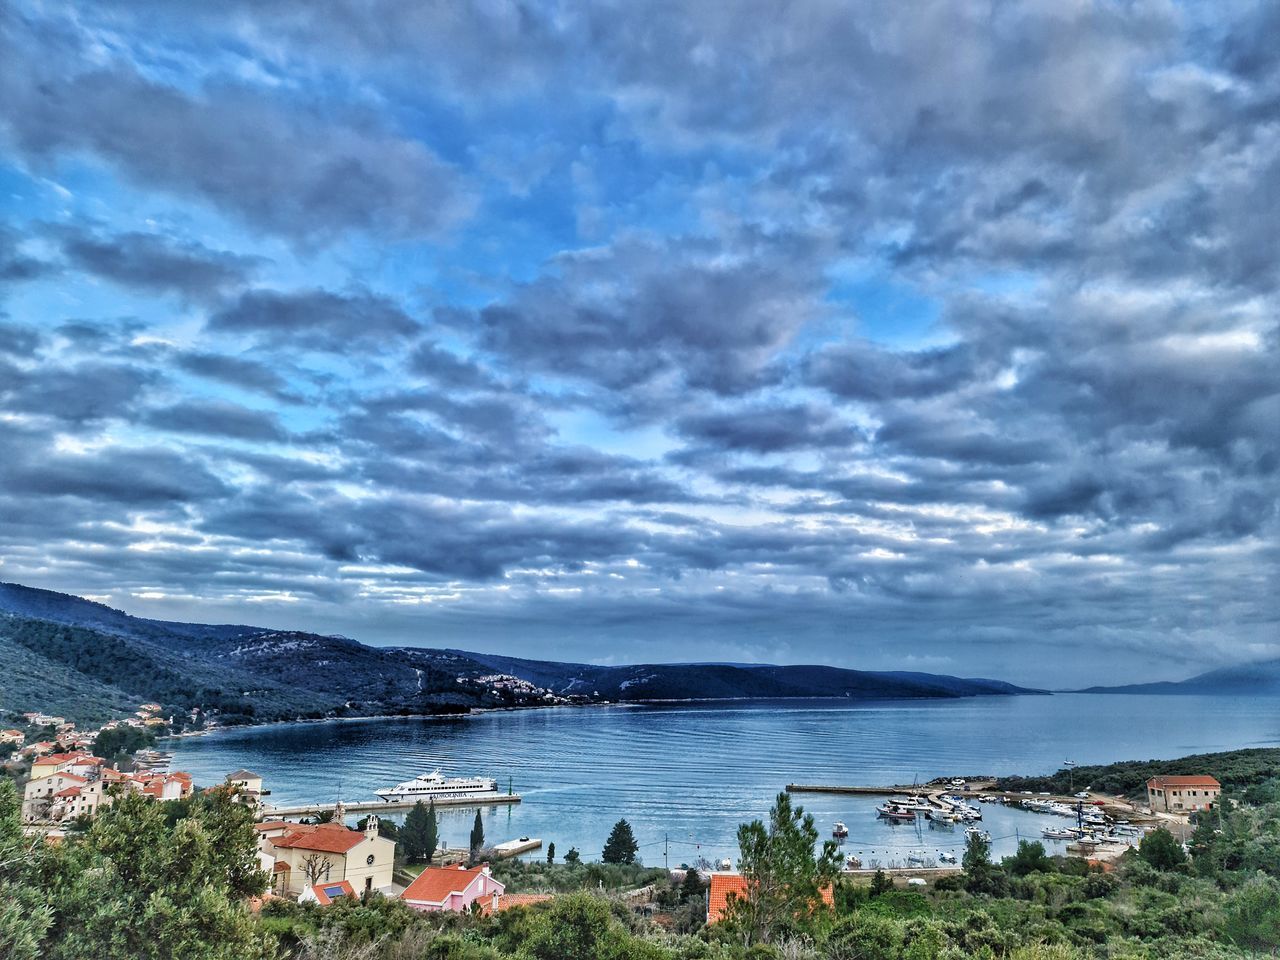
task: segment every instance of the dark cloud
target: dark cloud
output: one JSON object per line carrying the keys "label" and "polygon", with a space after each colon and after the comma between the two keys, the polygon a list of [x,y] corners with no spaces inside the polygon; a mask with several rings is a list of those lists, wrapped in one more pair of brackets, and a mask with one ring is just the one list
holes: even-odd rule
{"label": "dark cloud", "polygon": [[148,387],[159,380],[159,375],[143,367],[131,364],[86,361],[68,366],[42,366],[33,370],[14,369],[6,381],[0,381],[0,402],[9,409],[37,416],[49,416],[74,424],[84,424],[127,415],[136,408]]}
{"label": "dark cloud", "polygon": [[273,367],[252,358],[205,352],[181,353],[177,358],[178,365],[187,372],[201,377],[269,395],[284,400],[296,399],[289,387],[289,381]]}
{"label": "dark cloud", "polygon": [[262,230],[308,241],[324,241],[351,229],[395,237],[431,235],[455,222],[469,206],[459,175],[417,140],[401,137],[365,116],[339,121],[322,108],[223,80],[192,93],[148,79],[126,64],[89,57],[78,39],[61,23],[21,18],[13,11],[0,22],[0,90],[4,104],[1,132],[26,161],[45,165],[64,155],[91,151],[139,185],[198,197]]}
{"label": "dark cloud", "polygon": [[746,237],[726,242],[692,238],[666,242],[632,236],[609,248],[558,257],[545,278],[519,288],[509,301],[485,307],[476,314],[449,314],[444,318],[458,326],[478,325],[483,346],[522,368],[582,378],[611,389],[640,393],[661,388],[668,379],[726,395],[758,387],[769,380],[769,364],[805,323],[819,312],[820,277],[814,271],[808,242],[798,238]]}
{"label": "dark cloud", "polygon": [[262,262],[260,258],[212,250],[198,243],[171,240],[151,234],[129,233],[102,236],[83,229],[65,228],[52,231],[61,243],[63,253],[74,267],[119,284],[145,291],[165,293],[172,292],[191,299],[208,300],[246,284]]}
{"label": "dark cloud", "polygon": [[323,290],[286,291],[256,290],[245,292],[233,303],[213,313],[208,322],[208,329],[218,333],[251,334],[279,344],[294,344],[322,350],[343,351],[355,343],[378,342],[411,336],[419,330],[419,324],[389,298],[359,288],[341,294]]}
{"label": "dark cloud", "polygon": [[274,415],[267,412],[245,408],[231,403],[210,401],[201,403],[187,402],[149,411],[145,421],[156,428],[173,432],[225,437],[249,441],[282,441],[288,436]]}
{"label": "dark cloud", "polygon": [[820,449],[828,447],[849,447],[858,444],[863,438],[857,429],[836,417],[832,411],[812,405],[801,404],[769,406],[756,404],[727,410],[689,413],[675,421],[677,432],[692,440],[729,451],[741,450],[768,453],[799,449]]}

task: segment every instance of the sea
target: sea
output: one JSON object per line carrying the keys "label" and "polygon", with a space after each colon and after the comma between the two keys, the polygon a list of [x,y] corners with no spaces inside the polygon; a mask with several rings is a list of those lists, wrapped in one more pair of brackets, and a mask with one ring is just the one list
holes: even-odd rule
{"label": "sea", "polygon": [[[1280,744],[1280,699],[1183,696],[1060,694],[911,701],[754,701],[546,708],[487,712],[455,717],[345,720],[232,729],[169,741],[174,769],[191,771],[198,785],[216,785],[231,771],[244,767],[264,777],[274,805],[376,799],[373,792],[438,768],[450,776],[491,776],[523,797],[519,805],[480,805],[487,843],[539,837],[544,848],[526,856],[539,859],[554,842],[557,860],[574,847],[585,860],[597,859],[613,823],[624,817],[633,827],[645,864],[671,866],[736,859],[738,825],[767,815],[772,801],[789,783],[848,785],[923,784],[937,777],[1052,773],[1070,760],[1082,765],[1134,759],[1172,758],[1198,753]],[[812,815],[823,839],[840,820],[850,832],[841,849],[869,865],[900,866],[964,851],[964,829],[889,824],[874,815],[882,797],[795,793],[792,798]],[[1039,839],[1043,827],[1066,825],[1061,818],[985,803],[983,824],[997,857],[1012,852],[1019,839]],[[440,836],[451,847],[466,845],[477,807],[440,809]]]}

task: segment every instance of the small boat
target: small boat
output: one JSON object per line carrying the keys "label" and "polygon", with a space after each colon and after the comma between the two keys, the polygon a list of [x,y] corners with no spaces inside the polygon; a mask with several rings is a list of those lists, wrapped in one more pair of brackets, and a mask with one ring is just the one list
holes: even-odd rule
{"label": "small boat", "polygon": [[1058,828],[1047,828],[1042,831],[1042,837],[1046,839],[1057,840],[1072,840],[1077,836],[1076,831]]}
{"label": "small boat", "polygon": [[935,825],[941,827],[953,827],[960,819],[958,815],[952,811],[934,808],[929,809],[924,815],[931,825]]}
{"label": "small boat", "polygon": [[846,857],[844,870],[855,871],[862,869],[862,861],[856,856],[851,854]]}
{"label": "small boat", "polygon": [[885,819],[891,822],[914,822],[916,814],[914,810],[902,806],[891,802],[887,802],[876,809],[878,817]]}
{"label": "small boat", "polygon": [[844,839],[848,837],[849,833],[847,826],[841,821],[834,822],[832,834],[835,839]]}
{"label": "small boat", "polygon": [[1071,759],[1067,759],[1063,761],[1065,767],[1069,768],[1073,768],[1077,766],[1077,762]]}
{"label": "small boat", "polygon": [[940,853],[938,858],[940,862],[947,864],[953,864],[957,863],[957,858],[955,854],[948,851]]}
{"label": "small boat", "polygon": [[991,843],[991,835],[987,832],[977,827],[969,827],[965,829],[966,840],[972,836],[976,836],[984,842]]}
{"label": "small boat", "polygon": [[908,865],[917,866],[923,866],[925,863],[925,856],[921,853],[910,853],[907,857],[907,861]]}

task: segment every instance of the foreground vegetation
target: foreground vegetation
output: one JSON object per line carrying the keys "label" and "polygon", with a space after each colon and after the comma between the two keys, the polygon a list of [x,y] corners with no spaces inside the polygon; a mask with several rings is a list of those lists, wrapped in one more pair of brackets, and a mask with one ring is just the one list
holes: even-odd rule
{"label": "foreground vegetation", "polygon": [[[58,846],[26,840],[19,827],[16,794],[0,782],[0,956],[17,960],[89,958],[185,958],[189,960],[618,960],[964,960],[968,958],[1023,960],[1161,960],[1241,958],[1280,951],[1280,778],[1252,782],[1199,823],[1186,850],[1165,830],[1150,835],[1108,873],[1083,861],[1048,856],[1039,843],[1023,842],[1015,855],[995,864],[981,841],[972,841],[961,872],[923,890],[898,888],[884,875],[858,882],[839,876],[834,848],[819,845],[813,822],[781,794],[767,822],[748,823],[739,830],[743,872],[754,880],[750,897],[731,901],[727,920],[705,928],[705,891],[696,874],[674,882],[666,872],[634,863],[503,863],[496,870],[511,892],[556,892],[550,901],[493,915],[417,914],[380,896],[321,908],[273,899],[255,915],[246,900],[263,889],[265,876],[257,872],[250,812],[219,789],[167,805],[127,796]],[[830,887],[834,905],[823,907],[823,889]]]}

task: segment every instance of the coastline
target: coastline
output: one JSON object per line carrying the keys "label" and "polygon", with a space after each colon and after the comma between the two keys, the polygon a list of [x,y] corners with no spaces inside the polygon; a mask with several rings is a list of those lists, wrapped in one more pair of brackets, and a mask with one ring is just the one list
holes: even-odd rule
{"label": "coastline", "polygon": [[[1054,696],[1054,692],[1034,690],[1024,693],[992,693],[956,696],[918,697],[879,697],[857,698],[830,696],[792,697],[718,697],[671,699],[651,699],[627,701],[605,701],[582,703],[537,704],[525,706],[471,707],[466,712],[410,714],[374,714],[355,716],[282,719],[166,734],[156,738],[157,742],[186,738],[201,737],[241,730],[260,729],[278,726],[378,720],[425,720],[468,719],[490,714],[569,709],[592,709],[630,707],[693,705],[729,703],[797,703],[810,702],[862,704],[952,702],[996,698],[1014,698],[1024,696]],[[1061,691],[1074,694],[1079,691]]]}

